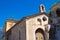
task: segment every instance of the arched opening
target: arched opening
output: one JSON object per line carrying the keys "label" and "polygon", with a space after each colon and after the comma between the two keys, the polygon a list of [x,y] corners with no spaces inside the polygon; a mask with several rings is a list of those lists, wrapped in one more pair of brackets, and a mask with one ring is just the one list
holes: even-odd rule
{"label": "arched opening", "polygon": [[60,18],[60,8],[57,8],[56,13],[58,18],[59,16]]}
{"label": "arched opening", "polygon": [[45,39],[44,36],[44,31],[42,29],[38,28],[35,33],[36,37],[36,40],[44,40]]}

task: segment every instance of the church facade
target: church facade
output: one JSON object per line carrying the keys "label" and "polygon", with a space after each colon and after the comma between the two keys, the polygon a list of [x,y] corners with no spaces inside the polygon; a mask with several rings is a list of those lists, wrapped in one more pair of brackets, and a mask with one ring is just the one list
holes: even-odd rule
{"label": "church facade", "polygon": [[43,5],[40,5],[40,10],[39,14],[35,14],[30,16],[25,17],[19,21],[13,20],[8,20],[6,21],[4,31],[3,40],[49,40],[49,34],[50,24],[48,22],[48,16],[45,11],[45,9]]}

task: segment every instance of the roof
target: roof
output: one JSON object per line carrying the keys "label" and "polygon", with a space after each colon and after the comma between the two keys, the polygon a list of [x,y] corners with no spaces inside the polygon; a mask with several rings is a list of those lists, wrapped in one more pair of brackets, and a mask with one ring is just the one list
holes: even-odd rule
{"label": "roof", "polygon": [[44,12],[45,13],[34,14],[35,15],[26,16],[25,18],[27,19],[31,18],[41,15],[45,14],[43,15],[50,16]]}
{"label": "roof", "polygon": [[10,22],[18,22],[19,20],[8,19],[5,21]]}

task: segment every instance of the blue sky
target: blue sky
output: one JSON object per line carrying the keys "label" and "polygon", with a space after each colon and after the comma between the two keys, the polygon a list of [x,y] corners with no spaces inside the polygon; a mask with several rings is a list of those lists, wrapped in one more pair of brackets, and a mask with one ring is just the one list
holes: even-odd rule
{"label": "blue sky", "polygon": [[45,6],[46,12],[48,13],[52,5],[60,1],[58,0],[0,0],[0,28],[3,28],[4,24],[7,18],[8,19],[13,19],[11,18],[18,20],[19,20],[23,17],[33,14],[37,14],[39,11],[39,6],[40,4],[44,4]]}

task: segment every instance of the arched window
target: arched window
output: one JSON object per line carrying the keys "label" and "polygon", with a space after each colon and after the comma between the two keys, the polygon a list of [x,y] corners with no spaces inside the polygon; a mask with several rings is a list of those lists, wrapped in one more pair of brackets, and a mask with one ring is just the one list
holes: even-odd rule
{"label": "arched window", "polygon": [[40,29],[37,29],[35,33],[36,37],[36,40],[44,40],[44,34],[43,30],[39,28]]}
{"label": "arched window", "polygon": [[58,18],[59,16],[60,18],[60,8],[57,8],[56,13]]}

